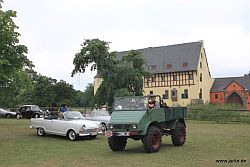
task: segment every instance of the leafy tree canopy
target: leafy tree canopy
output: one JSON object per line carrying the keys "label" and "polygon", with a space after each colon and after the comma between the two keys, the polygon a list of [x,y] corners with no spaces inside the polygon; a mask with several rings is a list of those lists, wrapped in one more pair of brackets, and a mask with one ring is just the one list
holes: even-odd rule
{"label": "leafy tree canopy", "polygon": [[135,95],[142,95],[143,80],[143,76],[149,75],[144,70],[142,66],[145,62],[143,55],[137,51],[129,51],[128,55],[124,56],[122,60],[117,60],[114,52],[109,52],[109,42],[98,40],[100,39],[87,39],[83,44],[80,52],[75,54],[75,57],[73,63],[76,66],[72,72],[72,76],[79,72],[85,72],[87,66],[91,64],[91,70],[97,70],[102,77],[103,81],[96,93],[95,101],[99,105],[107,103],[110,105],[112,104],[115,93],[119,90],[120,91],[128,90],[128,93]]}

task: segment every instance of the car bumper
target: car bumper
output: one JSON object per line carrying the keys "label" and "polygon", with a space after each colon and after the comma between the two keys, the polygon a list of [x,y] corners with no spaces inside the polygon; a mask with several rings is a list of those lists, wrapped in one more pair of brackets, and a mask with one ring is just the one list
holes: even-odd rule
{"label": "car bumper", "polygon": [[94,136],[98,134],[98,129],[87,129],[83,131],[81,131],[79,132],[79,136]]}

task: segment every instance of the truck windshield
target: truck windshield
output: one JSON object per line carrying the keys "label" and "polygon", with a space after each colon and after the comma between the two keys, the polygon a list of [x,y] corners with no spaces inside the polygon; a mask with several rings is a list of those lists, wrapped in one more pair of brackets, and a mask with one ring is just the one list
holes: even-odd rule
{"label": "truck windshield", "polygon": [[115,101],[114,102],[114,110],[145,110],[147,107],[148,101],[148,97],[116,97]]}

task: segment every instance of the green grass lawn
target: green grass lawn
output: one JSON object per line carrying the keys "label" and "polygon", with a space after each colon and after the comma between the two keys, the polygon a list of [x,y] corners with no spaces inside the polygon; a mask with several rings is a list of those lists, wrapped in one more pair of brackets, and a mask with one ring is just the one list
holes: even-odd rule
{"label": "green grass lawn", "polygon": [[[49,166],[56,166],[60,167],[65,166],[108,167],[116,166],[123,167],[158,167],[165,166],[175,167],[184,166],[206,166],[210,167],[215,166],[250,166],[250,124],[214,124],[206,122],[187,121],[187,140],[184,146],[180,147],[174,147],[171,142],[170,137],[163,137],[163,142],[159,152],[150,154],[144,152],[141,142],[129,139],[126,150],[122,152],[112,152],[107,145],[107,140],[103,135],[99,135],[95,140],[83,139],[73,142],[68,140],[63,137],[50,135],[45,137],[40,137],[36,135],[36,130],[29,128],[29,119],[24,119],[20,120],[14,119],[0,119],[0,166]],[[217,163],[215,162],[220,159],[227,160],[238,160],[245,159],[246,163],[233,163],[229,164]]]}

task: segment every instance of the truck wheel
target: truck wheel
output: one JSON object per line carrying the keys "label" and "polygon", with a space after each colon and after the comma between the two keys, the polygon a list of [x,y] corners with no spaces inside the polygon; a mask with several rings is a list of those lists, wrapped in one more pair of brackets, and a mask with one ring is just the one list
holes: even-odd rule
{"label": "truck wheel", "polygon": [[127,138],[125,137],[112,136],[108,138],[108,141],[110,149],[114,151],[123,151],[125,149],[127,142]]}
{"label": "truck wheel", "polygon": [[186,137],[186,130],[185,126],[181,123],[177,123],[177,125],[176,130],[175,128],[172,132],[172,135],[171,136],[173,145],[177,146],[181,146],[185,143]]}
{"label": "truck wheel", "polygon": [[160,148],[161,144],[161,136],[162,138],[161,132],[159,128],[155,126],[150,126],[147,131],[147,133],[142,139],[143,145],[146,152],[150,153],[154,152],[158,152]]}
{"label": "truck wheel", "polygon": [[69,140],[74,141],[78,139],[78,135],[76,134],[74,130],[70,130],[69,132],[68,130],[67,138],[68,136]]}
{"label": "truck wheel", "polygon": [[40,136],[45,136],[46,134],[43,128],[37,128],[37,135]]}

